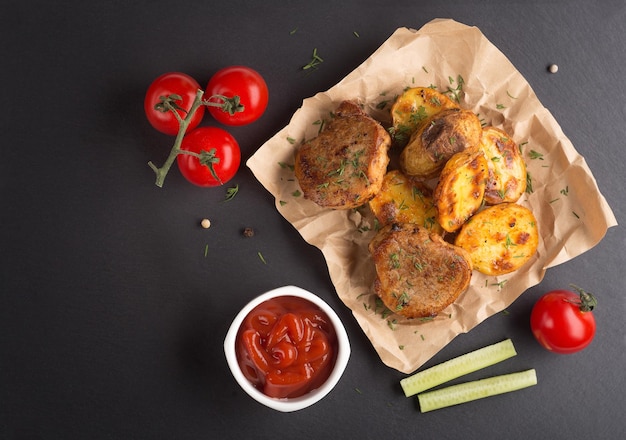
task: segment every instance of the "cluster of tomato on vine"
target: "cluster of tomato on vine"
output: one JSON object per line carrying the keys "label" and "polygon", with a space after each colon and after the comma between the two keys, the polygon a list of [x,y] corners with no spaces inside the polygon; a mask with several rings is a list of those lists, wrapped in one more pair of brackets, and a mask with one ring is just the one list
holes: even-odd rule
{"label": "cluster of tomato on vine", "polygon": [[219,123],[229,126],[240,126],[249,124],[259,119],[266,110],[269,96],[267,84],[261,75],[255,70],[245,66],[229,66],[218,71],[210,79],[204,91],[193,77],[181,72],[168,72],[155,79],[148,88],[144,102],[144,111],[149,122],[157,130],[168,135],[176,136],[173,146],[167,159],[161,167],[157,167],[153,162],[148,162],[156,176],[156,185],[162,187],[167,174],[175,160],[182,175],[190,182],[196,185],[206,187],[222,185],[232,179],[238,170],[241,162],[241,152],[238,142],[227,130],[213,126],[199,126],[207,112]]}

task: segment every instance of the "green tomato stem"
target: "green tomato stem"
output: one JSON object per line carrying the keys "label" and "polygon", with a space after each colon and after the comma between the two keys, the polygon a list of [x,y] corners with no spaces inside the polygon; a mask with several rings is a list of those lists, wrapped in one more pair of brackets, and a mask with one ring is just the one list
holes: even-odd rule
{"label": "green tomato stem", "polygon": [[214,149],[209,152],[203,151],[199,154],[194,152],[183,150],[180,148],[190,122],[192,117],[201,105],[219,107],[224,111],[232,114],[243,111],[244,107],[240,102],[240,96],[235,96],[231,98],[221,95],[213,95],[208,99],[217,98],[222,99],[224,103],[218,103],[207,100],[203,100],[204,90],[198,89],[192,105],[184,118],[175,110],[181,108],[169,99],[162,97],[162,101],[159,105],[165,108],[173,113],[179,124],[179,129],[172,148],[168,157],[162,166],[158,167],[151,161],[148,162],[149,167],[155,172],[156,178],[155,185],[161,188],[170,169],[179,154],[186,154],[198,158],[203,165],[207,166],[215,179],[221,182],[214,169],[213,164],[219,162],[219,158],[215,156],[215,151]]}
{"label": "green tomato stem", "polygon": [[570,284],[571,287],[576,290],[579,294],[579,301],[576,302],[581,312],[588,312],[592,311],[596,307],[598,303],[596,297],[592,293],[588,292],[581,288],[573,284]]}
{"label": "green tomato stem", "polygon": [[148,164],[156,174],[156,186],[161,187],[163,186],[166,175],[176,159],[177,155],[182,152],[180,147],[190,121],[196,111],[202,103],[203,90],[198,89],[196,96],[189,111],[183,120],[169,101],[165,100],[164,105],[171,111],[172,111],[179,123],[179,130],[175,139],[174,144],[166,161],[159,169],[151,160]]}
{"label": "green tomato stem", "polygon": [[240,103],[240,96],[235,96],[231,98],[222,95],[212,95],[209,99],[219,98],[224,102],[215,102],[207,100],[203,101],[203,105],[208,106],[221,108],[222,111],[230,114],[231,116],[238,112],[245,111],[245,106]]}

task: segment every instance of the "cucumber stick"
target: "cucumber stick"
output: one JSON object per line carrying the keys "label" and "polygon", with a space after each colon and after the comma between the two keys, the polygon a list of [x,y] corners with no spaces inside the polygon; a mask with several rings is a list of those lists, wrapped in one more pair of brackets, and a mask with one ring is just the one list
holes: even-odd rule
{"label": "cucumber stick", "polygon": [[536,372],[533,368],[529,370],[482,379],[451,386],[444,388],[423,393],[417,396],[420,404],[420,409],[422,413],[483,398],[514,391],[529,387],[537,384]]}
{"label": "cucumber stick", "polygon": [[466,354],[457,357],[419,372],[400,381],[401,386],[404,392],[406,397],[409,397],[459,377],[492,365],[514,356],[517,354],[511,340],[506,338],[506,340],[490,345]]}

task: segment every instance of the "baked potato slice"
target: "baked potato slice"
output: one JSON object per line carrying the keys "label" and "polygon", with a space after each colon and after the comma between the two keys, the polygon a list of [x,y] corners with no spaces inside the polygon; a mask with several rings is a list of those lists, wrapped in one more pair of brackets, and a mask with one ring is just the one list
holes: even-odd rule
{"label": "baked potato slice", "polygon": [[480,145],[487,159],[489,170],[489,176],[485,192],[485,202],[491,205],[508,202],[515,202],[522,196],[526,189],[527,179],[526,165],[517,145],[505,131],[495,127],[490,126],[483,129]]}
{"label": "baked potato slice", "polygon": [[455,232],[482,206],[488,173],[487,161],[482,151],[476,147],[456,154],[446,163],[436,187],[433,196],[437,212],[436,219],[443,229],[449,232]]}
{"label": "baked potato slice", "polygon": [[537,222],[531,210],[515,203],[504,203],[491,206],[474,215],[460,230],[455,240],[456,245],[466,250],[470,255],[474,269],[487,275],[500,275],[512,272],[523,266],[537,251],[539,236]]}
{"label": "baked potato slice", "polygon": [[442,233],[442,227],[435,221],[436,211],[432,197],[432,191],[422,183],[406,176],[399,169],[386,172],[380,192],[369,202],[370,208],[381,226],[393,223],[409,223],[418,225],[431,232]]}
{"label": "baked potato slice", "polygon": [[446,95],[437,91],[431,87],[415,87],[407,89],[400,95],[396,99],[391,109],[392,124],[394,141],[398,144],[403,146],[406,145],[411,135],[423,121],[442,110],[450,108],[459,108],[459,106]]}
{"label": "baked potato slice", "polygon": [[407,145],[400,154],[400,168],[408,175],[424,179],[429,179],[437,176],[445,164],[453,155],[470,147],[477,148],[482,136],[482,126],[480,121],[474,113],[468,110],[458,109],[445,109],[430,117],[414,132]]}

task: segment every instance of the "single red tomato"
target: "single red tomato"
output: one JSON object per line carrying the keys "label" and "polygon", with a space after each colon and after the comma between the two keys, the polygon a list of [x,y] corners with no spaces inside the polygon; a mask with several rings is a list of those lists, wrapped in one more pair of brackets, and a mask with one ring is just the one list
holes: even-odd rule
{"label": "single red tomato", "polygon": [[220,104],[225,102],[218,96],[224,96],[228,98],[239,96],[243,110],[233,113],[224,110],[219,106],[208,106],[208,112],[220,123],[232,126],[239,126],[248,124],[258,119],[265,112],[268,102],[269,96],[267,84],[263,78],[257,71],[245,66],[230,66],[217,71],[210,80],[205,91],[205,100]]}
{"label": "single red tomato", "polygon": [[178,167],[185,178],[193,184],[204,187],[221,185],[233,178],[239,168],[241,159],[240,148],[235,138],[225,130],[215,127],[200,127],[186,134],[181,144],[181,149],[199,154],[200,157],[183,153],[177,155]]}
{"label": "single red tomato", "polygon": [[[156,130],[169,135],[176,135],[179,130],[179,123],[172,111],[163,106],[163,98],[173,95],[178,95],[179,99],[172,99],[171,102],[182,119],[185,118],[195,99],[197,93],[200,87],[197,81],[188,75],[178,72],[170,72],[162,75],[157,78],[152,82],[147,91],[144,102],[144,110],[147,118],[150,123]],[[191,119],[187,128],[188,132],[194,129],[199,124],[203,117],[205,112],[204,106],[200,106],[196,110]]]}
{"label": "single red tomato", "polygon": [[577,287],[578,293],[567,290],[554,290],[543,295],[534,305],[531,313],[530,322],[532,333],[540,344],[546,349],[557,353],[566,354],[577,352],[588,346],[594,338],[596,330],[595,318],[592,312],[597,302],[593,295]]}

